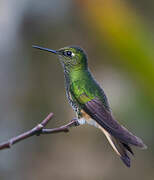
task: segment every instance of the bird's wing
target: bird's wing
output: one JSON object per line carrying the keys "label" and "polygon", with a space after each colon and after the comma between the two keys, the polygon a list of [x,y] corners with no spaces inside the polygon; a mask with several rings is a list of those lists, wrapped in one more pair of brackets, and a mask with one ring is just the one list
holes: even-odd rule
{"label": "bird's wing", "polygon": [[[135,136],[125,128],[116,121],[112,115],[110,111],[106,110],[103,104],[98,98],[95,98],[83,104],[82,105],[82,109],[89,115],[101,126],[109,133],[116,138],[117,138],[123,142],[124,143],[132,144],[133,145],[143,148],[145,148],[145,146],[141,139]],[[88,98],[83,96],[88,96],[85,94],[81,96],[83,97],[81,98]]]}

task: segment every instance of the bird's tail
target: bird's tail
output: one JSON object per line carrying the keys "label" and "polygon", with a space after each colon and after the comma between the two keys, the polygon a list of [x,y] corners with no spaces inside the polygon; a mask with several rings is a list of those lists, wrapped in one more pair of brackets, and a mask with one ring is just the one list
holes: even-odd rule
{"label": "bird's tail", "polygon": [[109,134],[106,130],[101,127],[99,127],[103,132],[107,138],[109,142],[115,151],[120,157],[121,159],[127,167],[130,167],[130,157],[129,157],[127,152],[130,152],[133,156],[134,154],[132,150],[128,144],[122,142],[118,139]]}

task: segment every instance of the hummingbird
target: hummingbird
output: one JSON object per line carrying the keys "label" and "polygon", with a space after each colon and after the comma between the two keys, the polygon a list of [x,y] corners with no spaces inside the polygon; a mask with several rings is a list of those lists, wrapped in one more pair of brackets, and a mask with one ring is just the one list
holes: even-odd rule
{"label": "hummingbird", "polygon": [[128,152],[133,155],[134,155],[131,147],[132,145],[144,149],[147,147],[140,138],[134,135],[130,132],[124,127],[117,122],[113,115],[106,95],[104,91],[99,84],[95,79],[90,71],[88,67],[88,59],[86,54],[84,50],[77,46],[70,46],[62,48],[58,50],[54,50],[34,45],[33,44],[33,48],[36,48],[40,50],[47,51],[54,54],[58,56],[63,68],[64,72],[65,86],[66,90],[66,94],[69,103],[72,107],[76,114],[78,125],[88,124],[100,129],[105,135],[114,150],[124,163],[128,167],[130,167],[130,158]]}

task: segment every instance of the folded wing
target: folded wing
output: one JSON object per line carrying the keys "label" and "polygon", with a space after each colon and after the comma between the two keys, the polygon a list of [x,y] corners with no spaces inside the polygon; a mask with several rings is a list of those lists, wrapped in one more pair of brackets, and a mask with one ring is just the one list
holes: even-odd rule
{"label": "folded wing", "polygon": [[89,101],[83,105],[83,108],[86,113],[87,113],[101,126],[109,133],[116,138],[117,138],[122,142],[127,144],[131,144],[137,146],[141,148],[146,148],[146,146],[142,141],[142,140],[134,135],[121,125],[116,121],[110,112],[106,110],[103,104],[99,99],[95,98],[95,99]]}

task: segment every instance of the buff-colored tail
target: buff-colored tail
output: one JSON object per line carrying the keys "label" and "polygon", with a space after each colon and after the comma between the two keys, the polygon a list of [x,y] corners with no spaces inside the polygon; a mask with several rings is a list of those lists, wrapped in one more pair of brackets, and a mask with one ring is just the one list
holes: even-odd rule
{"label": "buff-colored tail", "polygon": [[120,157],[121,159],[127,167],[130,167],[130,157],[129,157],[127,152],[129,151],[133,156],[133,152],[129,145],[125,143],[123,143],[118,139],[109,134],[107,131],[100,126],[99,128],[101,129],[107,138],[109,142],[115,151]]}

